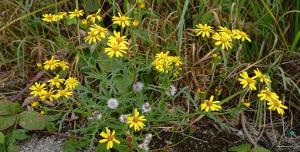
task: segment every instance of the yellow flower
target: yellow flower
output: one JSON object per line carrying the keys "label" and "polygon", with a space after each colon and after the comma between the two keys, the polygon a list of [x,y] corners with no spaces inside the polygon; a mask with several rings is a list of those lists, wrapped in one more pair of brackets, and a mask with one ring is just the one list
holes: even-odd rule
{"label": "yellow flower", "polygon": [[138,2],[139,7],[143,9],[144,7],[145,9],[145,3],[143,1],[139,1],[141,2]]}
{"label": "yellow flower", "polygon": [[210,33],[214,33],[214,31],[211,26],[206,25],[208,24],[201,25],[203,24],[198,24],[197,26],[196,24],[196,29],[194,29],[195,32],[197,36],[199,36],[201,35],[203,37],[207,36],[205,37],[210,37]]}
{"label": "yellow flower", "polygon": [[250,42],[251,42],[251,40],[248,35],[244,32],[236,29],[237,30],[232,30],[232,32],[234,36],[233,35],[234,38],[239,40],[240,39],[243,41],[245,41],[245,39]]}
{"label": "yellow flower", "polygon": [[29,90],[31,90],[30,94],[36,96],[40,96],[46,91],[44,87],[47,85],[44,83],[41,84],[37,82],[35,82],[35,84],[30,87]]}
{"label": "yellow flower", "polygon": [[38,69],[42,69],[42,65],[43,67],[42,63],[37,63],[37,67]]}
{"label": "yellow flower", "polygon": [[38,106],[39,104],[40,103],[36,101],[32,101],[34,102],[31,102],[31,106],[34,108]]}
{"label": "yellow flower", "polygon": [[145,124],[142,122],[146,121],[145,116],[139,114],[138,110],[135,107],[134,111],[133,116],[129,115],[127,118],[127,123],[128,123],[130,128],[132,128],[133,127],[135,131],[140,131],[143,127],[144,129]]}
{"label": "yellow flower", "polygon": [[52,55],[51,59],[44,62],[44,69],[46,70],[50,70],[48,69],[52,70],[55,70],[58,65],[59,67],[59,60],[55,60],[55,57],[53,56]]}
{"label": "yellow flower", "polygon": [[267,76],[261,73],[259,69],[255,70],[254,71],[255,75],[254,78],[259,78],[260,80],[260,82],[264,82],[266,84],[270,83],[271,82],[272,82]]}
{"label": "yellow flower", "polygon": [[113,16],[112,20],[113,22],[113,24],[115,24],[119,25],[123,28],[127,26],[130,26],[130,18],[125,16],[126,15],[121,15],[121,13],[118,13],[118,18],[117,16]]}
{"label": "yellow flower", "polygon": [[172,62],[172,57],[168,56],[169,51],[168,51],[165,53],[163,52],[156,54],[155,59],[152,63],[152,64],[155,68],[157,70],[160,72],[163,72],[168,73],[169,71],[169,69],[170,71],[172,67],[170,65],[172,64],[171,60]]}
{"label": "yellow flower", "polygon": [[139,21],[138,20],[134,20],[132,23],[133,27],[138,27],[139,25]]}
{"label": "yellow flower", "polygon": [[69,14],[70,18],[71,19],[75,17],[78,17],[83,16],[84,13],[83,10],[79,10],[75,9],[73,12],[69,12],[70,16]]}
{"label": "yellow flower", "polygon": [[106,34],[108,33],[108,29],[104,28],[101,26],[95,24],[91,26],[93,27],[90,28],[91,31],[96,31],[101,38],[105,38]]}
{"label": "yellow flower", "polygon": [[171,56],[170,59],[172,63],[174,63],[175,66],[178,67],[182,65],[182,63],[183,65],[182,60],[180,56]]}
{"label": "yellow flower", "polygon": [[244,100],[242,101],[243,105],[245,105],[246,107],[250,107],[251,103],[248,101]]}
{"label": "yellow flower", "polygon": [[276,93],[271,91],[267,86],[265,89],[261,90],[259,94],[257,95],[261,101],[264,100],[271,101],[280,99],[279,98],[279,97]]}
{"label": "yellow flower", "polygon": [[45,111],[40,111],[40,114],[43,115],[45,114]]}
{"label": "yellow flower", "polygon": [[241,77],[243,78],[238,78],[238,81],[239,79],[241,85],[244,85],[241,87],[246,88],[248,85],[250,89],[251,90],[256,90],[256,85],[255,87],[256,83],[257,82],[253,79],[255,78],[251,78],[249,77],[247,72],[246,71],[242,71],[244,72],[240,73],[240,77]]}
{"label": "yellow flower", "polygon": [[222,49],[226,49],[227,50],[232,48],[232,40],[230,36],[231,35],[229,35],[224,32],[220,32],[222,33],[215,33],[212,38],[217,41],[215,43],[216,46],[220,46],[220,44]]}
{"label": "yellow flower", "polygon": [[210,96],[210,100],[206,100],[202,103],[200,107],[201,111],[205,110],[207,113],[209,110],[214,111],[219,111],[223,108],[219,105],[220,101],[213,101],[214,97],[215,96]]}
{"label": "yellow flower", "polygon": [[67,14],[66,12],[58,12],[56,15],[59,20],[63,19]]}
{"label": "yellow flower", "polygon": [[88,23],[89,22],[85,19],[81,20],[81,22],[82,25],[87,25]]}
{"label": "yellow flower", "polygon": [[282,109],[287,109],[289,108],[282,104],[283,103],[279,100],[273,100],[271,101],[270,101],[266,104],[270,106],[269,107],[268,109],[272,111],[275,111],[276,110],[278,114],[282,115],[284,114],[284,110]]}
{"label": "yellow flower", "polygon": [[59,66],[63,69],[61,70],[65,70],[69,68],[68,66],[68,62],[63,61],[59,61]]}
{"label": "yellow flower", "polygon": [[122,44],[128,45],[127,39],[126,36],[121,36],[120,32],[118,32],[114,31],[112,36],[109,36],[108,39],[108,43],[115,43],[119,44],[124,43]]}
{"label": "yellow flower", "polygon": [[68,98],[73,95],[73,92],[68,88],[66,88],[62,90],[58,90],[56,95],[53,97],[57,98],[64,97],[64,98]]}
{"label": "yellow flower", "polygon": [[50,100],[48,101],[53,102],[53,98],[55,98],[54,92],[53,92],[51,88],[49,91],[45,91],[40,97],[42,101]]}
{"label": "yellow flower", "polygon": [[120,144],[120,140],[119,142],[115,137],[115,131],[110,132],[112,131],[110,130],[106,127],[104,132],[103,130],[100,134],[100,136],[104,138],[104,139],[99,140],[99,144],[100,142],[101,144],[107,142],[107,146],[106,147],[108,151],[110,149],[113,148],[113,144],[114,142],[118,144]]}
{"label": "yellow flower", "polygon": [[88,44],[96,43],[101,40],[101,36],[99,35],[97,31],[93,30],[92,29],[89,33],[88,31],[88,36],[84,38],[85,42],[90,43]]}
{"label": "yellow flower", "polygon": [[128,47],[123,43],[120,44],[116,43],[108,43],[109,48],[108,46],[108,48],[105,48],[105,53],[107,53],[107,55],[111,58],[115,55],[117,57],[123,57],[123,53],[124,54],[128,53],[126,52],[128,49]]}
{"label": "yellow flower", "polygon": [[57,76],[52,79],[48,80],[49,84],[51,87],[56,86],[58,88],[59,88],[61,83],[63,83],[64,79],[60,79],[59,76],[60,75],[55,75]]}
{"label": "yellow flower", "polygon": [[46,22],[52,23],[58,21],[59,20],[57,16],[50,13],[48,14],[43,14],[43,16],[42,20]]}
{"label": "yellow flower", "polygon": [[96,20],[101,21],[102,21],[102,17],[99,15],[100,11],[100,9],[97,9],[99,10],[95,13],[88,15],[87,18],[88,19],[93,23],[97,22],[96,21]]}
{"label": "yellow flower", "polygon": [[79,82],[76,78],[73,77],[69,77],[65,82],[66,88],[73,89],[77,87],[80,83]]}
{"label": "yellow flower", "polygon": [[229,36],[233,36],[233,35],[232,31],[225,27],[219,26],[218,32],[221,32],[219,33],[223,32],[229,35]]}

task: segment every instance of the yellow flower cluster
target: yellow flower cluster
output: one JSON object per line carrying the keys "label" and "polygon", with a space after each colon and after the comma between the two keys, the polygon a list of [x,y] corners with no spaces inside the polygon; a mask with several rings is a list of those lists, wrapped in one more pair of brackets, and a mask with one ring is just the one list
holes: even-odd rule
{"label": "yellow flower cluster", "polygon": [[123,54],[126,54],[128,49],[128,46],[129,44],[126,36],[121,36],[121,33],[119,32],[114,31],[113,35],[109,36],[108,39],[108,44],[107,42],[108,47],[104,50],[111,59],[114,56],[119,57],[123,57]]}
{"label": "yellow flower cluster", "polygon": [[85,42],[89,43],[90,44],[96,43],[100,41],[105,38],[108,32],[108,29],[105,28],[99,25],[93,24],[95,25],[92,25],[89,29],[88,36],[84,38]]}
{"label": "yellow flower cluster", "polygon": [[59,67],[63,70],[65,70],[69,68],[68,65],[68,63],[67,62],[56,59],[55,58],[53,55],[50,60],[45,61],[43,64],[44,64],[43,68],[45,69],[43,70],[52,70],[52,71]]}
{"label": "yellow flower cluster", "polygon": [[279,100],[279,96],[274,92],[272,92],[270,88],[268,86],[272,81],[264,74],[258,69],[256,69],[255,71],[254,69],[255,76],[251,77],[249,77],[247,72],[245,71],[243,71],[240,75],[241,78],[238,78],[238,79],[243,87],[244,88],[249,87],[251,91],[252,90],[256,90],[257,89],[256,86],[257,81],[261,82],[261,83],[265,84],[265,88],[263,90],[259,91],[261,92],[257,95],[261,101],[265,101],[269,102],[266,104],[269,105],[269,110],[273,111],[277,110],[278,114],[282,115],[284,114],[284,110],[282,109],[286,109],[288,108],[281,103],[283,102]]}
{"label": "yellow flower cluster", "polygon": [[258,89],[256,87],[256,80],[259,79],[259,81],[265,84],[266,85],[268,85],[271,81],[265,74],[261,73],[262,72],[258,69],[256,69],[255,71],[254,69],[255,76],[251,77],[249,77],[247,72],[245,71],[243,71],[240,75],[241,78],[238,78],[239,81],[243,88],[245,88],[249,86],[250,90],[254,90]]}
{"label": "yellow flower cluster", "polygon": [[197,36],[208,37],[208,39],[211,35],[212,33],[212,39],[215,40],[215,46],[219,47],[219,45],[222,49],[226,49],[227,50],[232,48],[233,39],[244,41],[246,40],[250,42],[251,42],[251,40],[247,34],[247,33],[244,32],[237,29],[235,29],[231,30],[225,27],[219,26],[218,30],[216,31],[213,30],[213,27],[206,24],[197,24],[195,29],[194,30]]}
{"label": "yellow flower cluster", "polygon": [[171,71],[171,70],[175,68],[179,68],[180,70],[180,66],[183,64],[182,61],[181,57],[177,56],[172,56],[168,55],[169,53],[169,51],[168,51],[165,53],[163,52],[156,54],[154,61],[152,63],[156,70],[163,73],[167,73]]}
{"label": "yellow flower cluster", "polygon": [[53,102],[54,99],[62,98],[66,98],[66,99],[73,95],[73,89],[74,89],[80,84],[78,80],[76,78],[72,77],[70,77],[67,79],[66,80],[62,78],[61,79],[59,75],[56,75],[55,77],[47,81],[47,83],[42,83],[36,82],[28,89],[31,90],[30,94],[34,96],[38,96],[42,101],[48,101]]}
{"label": "yellow flower cluster", "polygon": [[[123,57],[124,54],[127,54],[129,42],[126,36],[122,36],[120,32],[114,31],[109,37],[109,31],[108,29],[96,24],[97,21],[101,21],[103,20],[101,16],[100,15],[100,9],[97,9],[99,10],[95,13],[88,15],[87,15],[86,19],[85,19],[80,22],[83,24],[88,24],[88,22],[91,22],[92,24],[89,28],[87,35],[84,39],[85,42],[89,44],[94,44],[108,37],[107,47],[104,50],[107,55],[111,58],[115,56],[116,57]],[[122,15],[119,11],[118,16],[113,16],[112,20],[114,25],[115,24],[121,26],[121,28],[129,27],[131,23],[135,27],[137,27],[139,23],[138,21],[131,22],[131,18],[127,17],[128,16]],[[44,16],[43,21],[48,22],[55,22],[62,18],[67,14],[64,12],[63,16],[59,17],[60,12],[57,15],[47,14],[42,15]],[[75,9],[74,11],[70,12],[69,13],[69,18],[73,18],[77,17],[78,18],[84,15],[84,11]],[[54,60],[50,60],[47,66],[47,69],[51,69],[56,67],[55,61]]]}
{"label": "yellow flower cluster", "polygon": [[[30,92],[30,95],[37,96],[42,101],[48,101],[52,102],[56,99],[63,98],[68,98],[73,95],[73,89],[74,89],[80,84],[78,80],[76,78],[72,77],[68,77],[66,80],[60,77],[60,75],[56,75],[56,76],[46,82],[42,83],[36,82],[29,88]],[[54,56],[52,56],[51,59],[44,62],[44,69],[47,70],[54,70],[58,67],[60,67],[64,70],[68,69],[68,63],[64,61],[56,60]],[[32,106],[37,106],[37,104],[33,102]]]}
{"label": "yellow flower cluster", "polygon": [[43,21],[51,23],[59,21],[63,19],[67,14],[66,12],[59,12],[56,14],[50,14],[52,13],[47,14],[43,14],[43,18],[42,19]]}
{"label": "yellow flower cluster", "polygon": [[[133,115],[129,115],[127,118],[127,124],[129,124],[129,128],[131,128],[133,127],[135,131],[140,131],[143,127],[144,129],[145,124],[142,122],[148,121],[144,118],[146,117],[142,115],[141,116],[137,109],[134,109]],[[115,131],[112,131],[106,127],[105,130],[100,133],[100,136],[104,138],[99,140],[99,143],[102,144],[106,142],[107,142],[107,147],[106,145],[107,150],[113,148],[113,144],[114,142],[118,144],[120,144],[120,141],[116,139],[116,135]]]}

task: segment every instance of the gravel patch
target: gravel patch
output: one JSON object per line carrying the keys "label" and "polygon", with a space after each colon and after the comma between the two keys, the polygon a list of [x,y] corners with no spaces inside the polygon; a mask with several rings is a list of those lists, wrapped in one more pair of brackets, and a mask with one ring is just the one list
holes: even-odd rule
{"label": "gravel patch", "polygon": [[19,148],[19,152],[63,152],[63,144],[66,139],[62,138],[59,138],[55,136],[40,136],[36,134],[33,134],[29,139],[18,143]]}

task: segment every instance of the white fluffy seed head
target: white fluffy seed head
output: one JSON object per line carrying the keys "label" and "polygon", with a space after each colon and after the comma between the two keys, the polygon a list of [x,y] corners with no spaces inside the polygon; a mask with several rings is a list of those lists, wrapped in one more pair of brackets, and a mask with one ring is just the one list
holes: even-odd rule
{"label": "white fluffy seed head", "polygon": [[153,136],[151,133],[147,133],[149,134],[146,134],[144,141],[144,143],[148,145],[150,142]]}
{"label": "white fluffy seed head", "polygon": [[150,112],[151,111],[151,107],[149,103],[150,102],[145,102],[142,106],[142,112],[145,113]]}
{"label": "white fluffy seed head", "polygon": [[165,92],[167,96],[174,96],[176,94],[177,90],[177,88],[173,85],[171,85],[169,90]]}
{"label": "white fluffy seed head", "polygon": [[142,143],[138,145],[139,148],[145,151],[149,151],[149,146],[147,144],[143,143]]}
{"label": "white fluffy seed head", "polygon": [[122,114],[124,115],[120,115],[119,120],[121,123],[126,123],[127,121],[128,115],[126,114]]}
{"label": "white fluffy seed head", "polygon": [[114,98],[110,98],[107,102],[107,106],[111,109],[116,109],[117,108],[119,104],[118,100]]}
{"label": "white fluffy seed head", "polygon": [[138,92],[142,91],[142,90],[144,86],[145,85],[141,82],[135,82],[134,84],[133,82],[132,88],[133,86],[133,90],[136,92]]}

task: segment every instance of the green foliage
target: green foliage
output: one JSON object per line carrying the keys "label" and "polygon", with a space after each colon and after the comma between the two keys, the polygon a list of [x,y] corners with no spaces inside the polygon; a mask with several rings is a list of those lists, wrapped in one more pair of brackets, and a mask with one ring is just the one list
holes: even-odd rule
{"label": "green foliage", "polygon": [[[4,143],[2,144],[0,144],[0,151],[3,152],[17,152],[19,151],[17,146],[16,143],[18,141],[26,139],[28,137],[27,132],[27,130],[21,129],[16,129],[11,132],[6,134],[5,137],[3,134],[4,139]],[[2,138],[1,136],[0,138]]]}
{"label": "green foliage", "polygon": [[17,119],[17,116],[15,115],[9,115],[5,116],[0,116],[0,130],[4,130],[14,125]]}
{"label": "green foliage", "polygon": [[227,150],[230,152],[271,152],[263,147],[258,146],[254,148],[251,149],[251,148],[250,144],[239,144],[241,145],[231,147]]}
{"label": "green foliage", "polygon": [[30,130],[43,130],[46,126],[46,121],[43,115],[40,114],[36,112],[32,111],[25,111],[21,113],[20,112],[20,116],[19,125],[25,129]]}
{"label": "green foliage", "polygon": [[0,145],[5,143],[5,138],[4,134],[0,131]]}
{"label": "green foliage", "polygon": [[1,106],[0,107],[0,115],[12,115],[17,113],[21,111],[21,107],[19,103],[5,102],[0,102]]}
{"label": "green foliage", "polygon": [[79,150],[81,150],[86,147],[88,146],[89,142],[88,140],[84,139],[82,139],[78,140],[71,137],[72,138],[69,138],[64,144],[64,148],[63,146],[64,152],[75,152]]}

